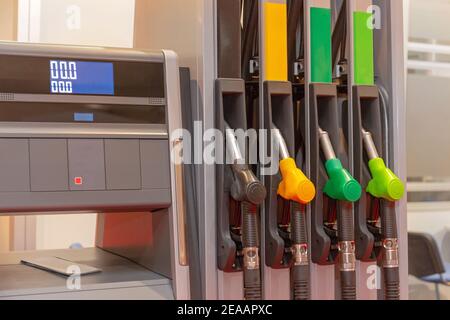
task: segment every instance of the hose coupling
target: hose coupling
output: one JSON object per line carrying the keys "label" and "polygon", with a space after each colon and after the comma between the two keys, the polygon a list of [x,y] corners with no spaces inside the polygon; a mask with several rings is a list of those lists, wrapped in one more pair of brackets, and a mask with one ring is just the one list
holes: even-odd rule
{"label": "hose coupling", "polygon": [[291,248],[294,264],[296,266],[304,266],[309,264],[308,251],[308,244],[293,244]]}
{"label": "hose coupling", "polygon": [[339,242],[338,246],[339,254],[339,259],[340,271],[346,271],[344,272],[355,271],[356,269],[356,264],[355,245],[354,241],[341,241],[343,242]]}
{"label": "hose coupling", "polygon": [[254,270],[259,269],[260,266],[259,251],[257,247],[248,247],[243,249],[243,258],[244,268],[247,270]]}
{"label": "hose coupling", "polygon": [[398,268],[399,266],[398,240],[399,239],[393,238],[388,238],[383,240],[383,267],[386,268]]}

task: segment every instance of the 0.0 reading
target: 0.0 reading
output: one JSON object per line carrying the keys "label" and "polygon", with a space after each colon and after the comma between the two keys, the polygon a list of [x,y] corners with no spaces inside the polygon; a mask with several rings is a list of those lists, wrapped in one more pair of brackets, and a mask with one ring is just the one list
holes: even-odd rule
{"label": "0.0 reading", "polygon": [[57,60],[50,60],[49,69],[49,75],[50,93],[54,94],[83,95],[114,95],[114,66],[111,62],[64,60]]}
{"label": "0.0 reading", "polygon": [[73,93],[73,85],[72,81],[77,79],[77,66],[76,62],[70,61],[64,61],[50,60],[51,85],[51,93]]}

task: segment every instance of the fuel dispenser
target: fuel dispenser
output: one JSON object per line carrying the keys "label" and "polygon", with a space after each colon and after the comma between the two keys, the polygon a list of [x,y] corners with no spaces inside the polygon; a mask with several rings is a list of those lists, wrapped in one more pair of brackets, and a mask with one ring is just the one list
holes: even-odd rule
{"label": "fuel dispenser", "polygon": [[[361,221],[359,209],[367,197],[367,186],[372,177],[362,139],[363,129],[371,134],[379,157],[403,179],[405,167],[404,133],[403,47],[399,45],[403,40],[402,24],[397,21],[402,17],[403,5],[401,1],[374,0],[373,4],[381,8],[382,29],[374,31],[374,77],[378,86],[386,91],[380,98],[382,138],[380,145],[377,129],[362,117],[360,129],[356,129],[354,111],[353,63],[365,66],[365,62],[353,58],[353,19],[349,19],[356,6],[364,13],[368,8],[364,0],[213,0],[191,1],[183,0],[159,1],[153,0],[150,7],[166,19],[145,19],[145,37],[148,47],[169,47],[177,51],[182,62],[190,67],[199,119],[203,121],[203,129],[216,128],[226,134],[226,123],[232,130],[263,129],[271,133],[271,138],[258,141],[260,157],[256,163],[249,160],[245,146],[237,139],[244,163],[264,185],[267,195],[254,216],[260,225],[258,229],[262,299],[310,299],[352,299],[366,297],[367,270],[360,257],[368,246],[360,238],[361,224],[367,227],[366,210]],[[198,167],[200,236],[202,256],[202,275],[206,299],[244,299],[244,288],[240,204],[233,197],[231,188],[237,172],[232,164],[223,166],[203,164]],[[387,201],[383,198],[381,202],[389,204],[396,213],[398,225],[400,278],[406,277],[405,234],[404,201]],[[307,176],[317,192],[310,204],[307,200],[312,197],[297,196],[299,181],[306,181]],[[279,171],[267,175],[271,158],[280,164]],[[366,178],[358,173],[358,159],[363,153]],[[369,90],[361,89],[359,95],[377,95]],[[384,130],[384,116],[388,119],[389,131]],[[344,3],[346,14],[339,15],[339,10]],[[167,30],[167,36],[160,37],[161,29]],[[371,162],[376,171],[380,160]],[[368,105],[370,100],[363,98],[362,105]],[[383,111],[383,99],[388,107]],[[374,234],[365,232],[367,239]],[[401,284],[401,292],[407,291]]]}
{"label": "fuel dispenser", "polygon": [[[271,193],[266,202],[264,210],[265,217],[266,251],[266,265],[270,268],[268,273],[271,277],[272,287],[268,290],[274,290],[276,280],[281,282],[277,285],[279,292],[277,298],[283,297],[289,287],[287,297],[296,300],[306,300],[310,298],[309,242],[306,211],[307,205],[314,199],[316,191],[314,185],[302,171],[305,154],[305,150],[298,147],[305,142],[296,134],[295,125],[292,82],[288,82],[288,1],[262,1],[260,7],[261,28],[260,45],[262,49],[261,59],[261,72],[260,83],[263,87],[264,96],[261,104],[264,117],[263,127],[272,131],[273,138],[267,149],[272,160],[279,159],[279,173],[266,176],[265,182],[268,189]],[[284,283],[280,278],[283,274],[283,270],[291,270],[284,277]],[[279,286],[286,285],[284,289]]]}
{"label": "fuel dispenser", "polygon": [[282,179],[278,186],[278,195],[280,198],[278,202],[278,217],[280,232],[283,231],[289,235],[282,238],[289,244],[292,257],[291,266],[291,295],[294,300],[310,300],[309,249],[306,210],[306,205],[310,203],[314,198],[316,192],[313,184],[298,167],[294,159],[290,157],[289,150],[279,129],[275,127],[273,131],[276,143],[278,143],[280,151],[280,171]]}
{"label": "fuel dispenser", "polygon": [[[133,50],[7,43],[0,43],[0,155],[0,212],[5,215],[31,215],[51,213],[99,212],[97,247],[88,249],[27,252],[2,255],[0,261],[0,272],[6,281],[1,281],[0,294],[2,298],[52,297],[56,292],[61,297],[84,299],[107,297],[107,298],[190,299],[189,264],[197,262],[188,258],[186,226],[189,220],[186,209],[186,195],[183,182],[183,170],[177,149],[183,141],[171,134],[181,127],[181,107],[179,70],[176,55],[170,51],[137,51]],[[58,257],[78,263],[86,261],[103,271],[98,274],[83,277],[81,290],[70,290],[66,285],[66,279],[55,274],[21,265],[20,261],[31,257]],[[127,212],[115,217],[122,222],[112,230],[113,222],[106,218],[110,212]],[[123,241],[124,231],[134,226],[134,233]],[[137,214],[146,224],[132,223]],[[122,291],[127,288],[127,297]]]}
{"label": "fuel dispenser", "polygon": [[[318,189],[318,194],[311,207],[311,237],[312,261],[320,266],[324,266],[337,264],[336,270],[340,275],[340,281],[336,287],[336,296],[345,300],[356,299],[356,267],[353,216],[353,204],[361,197],[361,187],[346,168],[350,166],[349,157],[349,150],[343,138],[345,129],[342,120],[342,115],[338,109],[338,96],[337,87],[332,80],[332,49],[331,40],[332,22],[330,1],[309,1],[305,7],[305,34],[306,70],[305,85],[306,89],[304,114],[308,117],[309,155],[311,179]],[[321,268],[316,272],[330,272],[328,280],[332,281],[333,270]]]}
{"label": "fuel dispenser", "polygon": [[[396,217],[398,208],[394,203],[402,199],[404,192],[404,184],[387,166],[383,157],[391,149],[388,130],[390,121],[387,115],[389,111],[387,92],[380,80],[376,84],[374,53],[375,39],[374,35],[376,31],[371,1],[356,2],[343,0],[333,38],[335,48],[334,53],[340,52],[341,60],[335,59],[337,66],[337,78],[342,88],[348,92],[348,99],[343,98],[342,105],[351,116],[352,128],[354,173],[356,178],[361,182],[364,188],[363,196],[355,205],[356,258],[361,261],[360,267],[363,268],[364,263],[378,262],[383,271],[384,293],[379,297],[389,300],[395,300],[400,298],[398,236]],[[350,42],[352,50],[350,54],[345,50],[347,42]],[[346,32],[349,24],[351,32]],[[347,72],[340,72],[347,69]]]}
{"label": "fuel dispenser", "polygon": [[[247,128],[247,112],[245,96],[245,83],[241,76],[241,29],[240,25],[241,9],[241,1],[222,0],[217,2],[218,32],[218,78],[216,82],[216,122],[218,130],[225,134],[227,155],[231,161],[228,165],[217,165],[216,174],[217,209],[218,247],[218,268],[226,273],[243,271],[243,296],[247,300],[262,300],[262,286],[260,260],[259,206],[264,200],[266,196],[266,190],[264,186],[257,178],[248,164],[246,142],[239,143],[234,133],[234,129],[240,129],[243,134]],[[239,299],[243,297],[236,294]]]}

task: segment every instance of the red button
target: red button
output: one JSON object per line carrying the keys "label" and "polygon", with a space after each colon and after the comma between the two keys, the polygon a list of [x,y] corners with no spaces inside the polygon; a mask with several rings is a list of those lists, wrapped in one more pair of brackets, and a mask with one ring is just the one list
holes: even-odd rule
{"label": "red button", "polygon": [[75,177],[74,180],[74,184],[77,185],[81,185],[83,184],[83,180],[82,177]]}

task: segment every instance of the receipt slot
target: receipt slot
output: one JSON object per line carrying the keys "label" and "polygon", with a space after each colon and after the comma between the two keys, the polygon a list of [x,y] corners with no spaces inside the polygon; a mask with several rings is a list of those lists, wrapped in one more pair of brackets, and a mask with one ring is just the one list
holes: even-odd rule
{"label": "receipt slot", "polygon": [[[121,261],[119,257],[131,258],[126,264],[134,281],[147,281],[150,294],[143,297],[189,299],[189,271],[186,249],[184,194],[181,164],[171,160],[172,150],[182,141],[171,139],[171,132],[181,127],[179,70],[176,55],[169,51],[150,52],[119,49],[0,43],[0,212],[5,215],[32,214],[47,212],[99,212],[97,231],[97,249],[86,253],[103,271],[99,278],[90,278],[89,282],[105,287],[104,279],[116,283],[125,283],[124,274],[119,276],[110,265],[112,255]],[[41,271],[26,273],[30,278],[21,278],[19,288],[12,285],[13,280],[0,283],[0,297],[7,297],[11,294],[26,296],[28,291],[38,290],[34,286],[63,286],[64,280],[52,279]],[[122,233],[137,219],[144,219],[146,228],[138,228],[134,237],[121,242]],[[5,265],[0,257],[0,273],[12,277],[16,274],[9,268],[27,268],[21,265]],[[80,251],[74,255],[58,252],[58,256],[87,261]],[[122,228],[112,228],[116,221],[122,222]],[[127,212],[118,217],[113,212]],[[77,296],[84,298],[81,291]]]}

